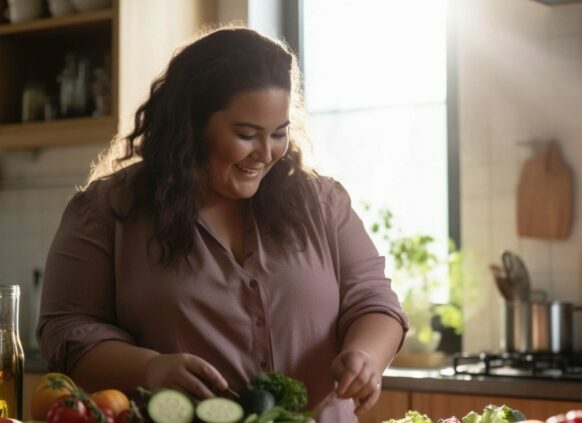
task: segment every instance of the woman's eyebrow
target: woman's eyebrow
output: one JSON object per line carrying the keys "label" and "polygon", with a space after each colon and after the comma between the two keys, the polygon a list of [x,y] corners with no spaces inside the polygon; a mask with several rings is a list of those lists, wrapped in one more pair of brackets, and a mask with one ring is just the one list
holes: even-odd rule
{"label": "woman's eyebrow", "polygon": [[[247,122],[237,122],[233,124],[235,125],[233,126],[244,127],[249,127],[258,130],[264,130],[265,128],[259,125],[253,123]],[[284,128],[288,126],[290,122],[291,121],[286,121],[286,122],[276,128],[276,130],[279,130]]]}

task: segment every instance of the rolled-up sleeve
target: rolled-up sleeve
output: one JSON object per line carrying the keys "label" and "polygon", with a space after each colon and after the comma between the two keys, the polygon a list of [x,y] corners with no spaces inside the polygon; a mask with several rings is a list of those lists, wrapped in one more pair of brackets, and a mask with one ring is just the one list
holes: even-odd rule
{"label": "rolled-up sleeve", "polygon": [[[383,313],[392,317],[402,325],[405,333],[408,329],[408,319],[401,306],[396,294],[391,288],[391,280],[385,276],[385,258],[378,253],[361,220],[352,208],[349,195],[340,183],[329,179],[321,182],[318,192],[326,224],[328,239],[334,259],[334,264],[339,283],[340,293],[340,316],[338,324],[339,335],[342,340],[350,325],[362,315],[370,313]],[[400,339],[400,347],[404,338]]]}
{"label": "rolled-up sleeve", "polygon": [[88,191],[77,193],[69,203],[64,213],[58,230],[49,251],[46,264],[37,335],[42,354],[47,359],[50,370],[69,373],[78,360],[90,349],[98,343],[105,340],[118,340],[135,343],[130,335],[116,325],[115,298],[115,286],[113,256],[113,242],[114,220],[112,215],[106,212],[98,205],[97,194],[89,187]]}

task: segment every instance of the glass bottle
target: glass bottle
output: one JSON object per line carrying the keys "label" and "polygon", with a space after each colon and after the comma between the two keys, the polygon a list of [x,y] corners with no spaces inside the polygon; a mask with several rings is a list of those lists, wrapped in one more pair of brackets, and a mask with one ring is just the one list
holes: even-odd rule
{"label": "glass bottle", "polygon": [[0,285],[0,416],[22,420],[23,386],[23,378],[24,356],[22,345],[19,336],[18,325],[19,309],[20,287],[17,285]]}

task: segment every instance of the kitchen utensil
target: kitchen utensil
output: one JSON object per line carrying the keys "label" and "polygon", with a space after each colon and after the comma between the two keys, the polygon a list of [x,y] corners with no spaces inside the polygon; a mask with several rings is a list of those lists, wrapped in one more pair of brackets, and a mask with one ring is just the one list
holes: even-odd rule
{"label": "kitchen utensil", "polygon": [[572,352],[574,348],[574,313],[582,311],[582,307],[576,306],[572,303],[559,301],[553,301],[550,306],[551,341],[551,350],[553,353]]}
{"label": "kitchen utensil", "polygon": [[513,288],[507,278],[506,274],[503,269],[499,266],[495,264],[490,264],[490,269],[493,275],[498,290],[503,298],[507,301],[513,300]]}
{"label": "kitchen utensil", "polygon": [[503,266],[510,284],[511,284],[513,293],[513,299],[518,300],[529,300],[531,292],[529,275],[526,267],[522,259],[518,255],[508,251],[503,251],[502,258]]}
{"label": "kitchen utensil", "polygon": [[569,235],[572,223],[573,205],[573,178],[572,171],[563,160],[556,142],[551,142],[541,151],[525,163],[519,180],[517,198],[517,219],[519,236],[547,239],[560,239],[565,238]]}
{"label": "kitchen utensil", "polygon": [[550,303],[543,301],[517,301],[508,301],[502,304],[502,328],[501,347],[504,351],[511,352],[531,353],[538,352],[551,352],[551,346]]}

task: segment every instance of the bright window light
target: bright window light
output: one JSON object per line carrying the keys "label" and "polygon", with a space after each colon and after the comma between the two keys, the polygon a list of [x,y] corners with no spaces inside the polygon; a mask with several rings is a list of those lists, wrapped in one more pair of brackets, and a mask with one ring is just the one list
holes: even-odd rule
{"label": "bright window light", "polygon": [[[303,2],[303,57],[306,103],[310,118],[310,128],[314,142],[314,156],[318,170],[339,180],[350,192],[354,207],[369,228],[376,215],[364,210],[363,204],[368,203],[373,209],[388,208],[394,213],[394,224],[402,229],[403,235],[430,234],[437,240],[439,254],[446,254],[448,237],[446,103],[446,0],[309,0]],[[378,248],[386,255],[386,248],[380,241]],[[441,297],[433,300],[447,301],[444,289]],[[387,274],[391,274],[392,265],[388,259]]]}

